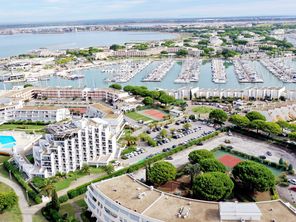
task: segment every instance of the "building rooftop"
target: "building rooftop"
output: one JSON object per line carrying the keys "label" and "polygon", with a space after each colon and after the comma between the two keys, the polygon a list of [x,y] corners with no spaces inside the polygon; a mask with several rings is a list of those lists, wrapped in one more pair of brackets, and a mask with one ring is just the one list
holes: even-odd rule
{"label": "building rooftop", "polygon": [[52,110],[56,110],[61,109],[60,107],[50,106],[25,106],[19,109],[20,110],[28,110],[26,111],[37,110],[43,111]]}
{"label": "building rooftop", "polygon": [[[91,185],[96,189],[96,188],[106,196],[127,209],[134,211],[151,218],[161,221],[177,222],[181,221],[190,222],[220,222],[219,209],[219,203],[185,198],[162,192],[147,186],[127,175],[120,176]],[[254,203],[241,203],[235,206],[235,203],[222,203],[224,210],[230,211],[234,210],[234,206],[240,210],[246,212],[253,212],[261,213],[261,222],[280,221],[290,222],[296,221],[296,212],[294,212],[280,200],[275,201],[271,201]]]}

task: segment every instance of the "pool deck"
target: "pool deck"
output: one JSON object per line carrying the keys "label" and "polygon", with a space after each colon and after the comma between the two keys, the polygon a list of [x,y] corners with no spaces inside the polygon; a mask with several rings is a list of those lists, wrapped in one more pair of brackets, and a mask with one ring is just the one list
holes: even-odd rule
{"label": "pool deck", "polygon": [[42,135],[35,134],[37,135],[32,134],[28,134],[24,132],[14,131],[2,131],[0,134],[0,135],[5,136],[12,136],[16,140],[15,145],[13,148],[0,148],[0,152],[3,153],[10,154],[10,156],[14,152],[21,154],[23,154],[27,152],[32,146]]}

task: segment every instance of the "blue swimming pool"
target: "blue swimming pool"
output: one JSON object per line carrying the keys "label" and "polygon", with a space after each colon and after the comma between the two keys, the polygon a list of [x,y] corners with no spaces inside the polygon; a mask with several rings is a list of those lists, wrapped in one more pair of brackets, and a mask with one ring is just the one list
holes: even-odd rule
{"label": "blue swimming pool", "polygon": [[15,143],[16,141],[13,136],[1,136],[0,134],[0,148],[11,148],[15,146],[16,145]]}

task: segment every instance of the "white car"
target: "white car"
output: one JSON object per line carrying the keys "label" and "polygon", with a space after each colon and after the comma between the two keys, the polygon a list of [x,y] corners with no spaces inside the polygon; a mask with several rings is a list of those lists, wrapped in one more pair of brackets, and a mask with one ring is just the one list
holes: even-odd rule
{"label": "white car", "polygon": [[288,182],[294,185],[296,185],[296,179],[289,179]]}

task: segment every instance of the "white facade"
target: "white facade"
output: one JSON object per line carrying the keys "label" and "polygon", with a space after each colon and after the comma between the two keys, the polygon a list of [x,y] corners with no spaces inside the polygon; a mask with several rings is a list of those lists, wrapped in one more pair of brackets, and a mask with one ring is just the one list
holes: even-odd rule
{"label": "white facade", "polygon": [[14,111],[12,120],[24,120],[31,121],[54,122],[58,122],[68,118],[70,118],[70,113],[69,109],[64,108],[46,107],[37,107],[31,106],[33,107],[23,107]]}
{"label": "white facade", "polygon": [[106,122],[105,123],[105,124],[109,124],[111,128],[111,130],[114,134],[118,135],[121,133],[124,126],[124,117],[122,111],[116,110],[99,103],[96,104],[92,104],[87,107],[87,114],[86,112],[87,117],[92,118],[99,118]]}
{"label": "white facade", "polygon": [[112,134],[109,126],[102,123],[99,119],[93,118],[95,119],[84,119],[74,122],[52,125],[48,127],[48,133],[41,139],[33,147],[33,156],[35,161],[35,165],[43,169],[42,172],[46,172],[46,176],[54,176],[57,172],[68,173],[82,168],[83,164],[94,165],[98,166],[102,165],[106,165],[109,161],[113,159],[117,148],[116,140],[116,136]]}

